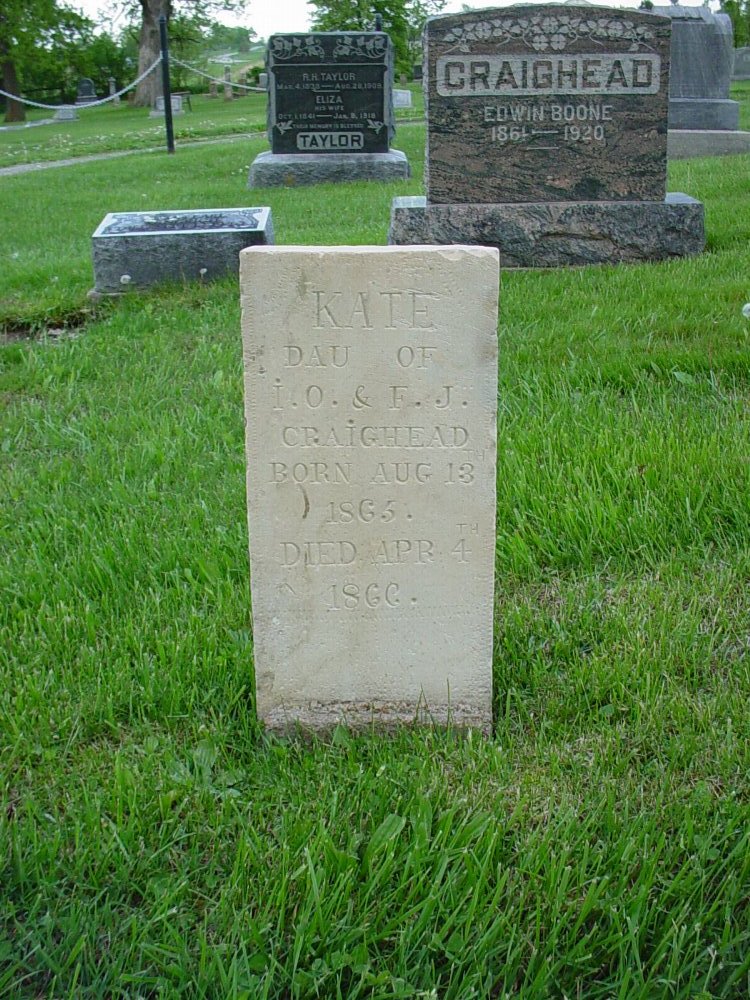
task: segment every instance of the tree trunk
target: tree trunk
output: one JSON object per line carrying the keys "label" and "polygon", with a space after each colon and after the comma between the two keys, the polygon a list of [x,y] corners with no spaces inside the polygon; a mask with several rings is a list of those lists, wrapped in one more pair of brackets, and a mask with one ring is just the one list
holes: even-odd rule
{"label": "tree trunk", "polygon": [[[2,55],[2,89],[9,93],[18,94],[19,90],[15,65],[14,60],[8,55]],[[26,110],[24,105],[17,101],[8,98],[6,106],[5,121],[9,123],[16,122],[24,122],[26,119]]]}
{"label": "tree trunk", "polygon": [[[140,0],[142,11],[142,22],[139,39],[139,55],[138,74],[142,73],[160,54],[159,18],[162,13],[169,19],[171,8],[170,0]],[[144,107],[154,105],[157,97],[163,94],[161,66],[159,66],[137,86],[134,105]]]}

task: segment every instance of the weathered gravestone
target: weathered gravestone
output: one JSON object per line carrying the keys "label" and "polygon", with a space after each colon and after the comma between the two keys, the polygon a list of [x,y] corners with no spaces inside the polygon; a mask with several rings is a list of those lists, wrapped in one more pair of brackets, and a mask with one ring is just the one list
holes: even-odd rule
{"label": "weathered gravestone", "polygon": [[282,247],[245,251],[241,256],[249,526],[257,709],[262,721],[274,730],[295,723],[323,729],[342,720],[356,727],[422,720],[490,728],[495,519],[498,255],[488,248]]}
{"label": "weathered gravestone", "polygon": [[110,76],[108,80],[109,90],[109,96],[113,99],[112,103],[117,106],[121,103],[121,98],[117,93],[116,82],[115,78]]}
{"label": "weathered gravestone", "polygon": [[109,213],[92,236],[92,245],[95,285],[91,295],[110,295],[172,281],[198,280],[207,281],[237,273],[240,251],[252,245],[273,243],[274,239],[270,207]]}
{"label": "weathered gravestone", "polygon": [[733,58],[732,80],[745,80],[750,79],[750,47],[741,47],[734,50]]}
{"label": "weathered gravestone", "polygon": [[[163,95],[155,97],[155,103],[154,108],[149,112],[149,117],[163,117],[165,113],[165,100]],[[181,95],[171,94],[171,106],[173,115],[184,114],[183,100]]]}
{"label": "weathered gravestone", "polygon": [[729,92],[733,54],[733,36],[732,23],[727,14],[711,12],[707,7],[690,7],[674,4],[653,7],[653,12],[670,17],[672,24],[671,56],[669,86],[669,128],[681,130],[737,130],[739,119],[739,103],[729,99]]}
{"label": "weathered gravestone", "polygon": [[268,131],[272,151],[261,153],[250,166],[249,187],[294,185],[357,180],[393,180],[409,177],[409,165],[404,153],[389,148],[395,130],[391,87],[393,55],[389,37],[380,31],[299,35],[272,35],[268,42],[267,65],[269,80]]}
{"label": "weathered gravestone", "polygon": [[393,104],[394,108],[412,108],[412,94],[410,90],[406,89],[397,89],[393,88]]}
{"label": "weathered gravestone", "polygon": [[268,74],[265,72],[260,72],[258,79],[258,85],[262,88],[267,88],[268,84]]}
{"label": "weathered gravestone", "polygon": [[78,120],[79,117],[74,106],[59,106],[56,111],[53,117],[53,121],[65,121]]}
{"label": "weathered gravestone", "polygon": [[94,83],[90,78],[83,78],[78,82],[77,91],[76,105],[85,105],[97,101],[97,96]]}
{"label": "weathered gravestone", "polygon": [[551,266],[647,259],[701,252],[704,245],[703,205],[683,194],[665,195],[670,31],[670,19],[645,13],[585,6],[550,5],[512,7],[429,19],[425,31],[425,99],[427,114],[426,198],[396,198],[393,203],[390,237],[391,243],[475,243],[498,246],[504,266]]}

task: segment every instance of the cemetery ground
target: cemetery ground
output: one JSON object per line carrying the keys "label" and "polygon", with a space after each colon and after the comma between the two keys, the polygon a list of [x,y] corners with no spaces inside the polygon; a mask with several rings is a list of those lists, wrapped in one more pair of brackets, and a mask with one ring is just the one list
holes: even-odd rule
{"label": "cemetery ground", "polygon": [[[163,118],[149,118],[149,109],[132,107],[123,102],[119,106],[107,105],[93,109],[78,109],[79,120],[0,131],[0,168],[26,163],[45,162],[104,152],[165,147],[165,127]],[[225,102],[219,86],[219,96],[213,100],[204,95],[191,95],[191,109],[173,118],[176,143],[212,139],[230,135],[243,136],[266,133],[266,94],[258,92],[245,93],[230,102]],[[397,120],[422,117],[423,101],[420,84],[411,84],[413,108],[396,110]],[[48,121],[54,112],[35,109],[28,113],[28,121]]]}
{"label": "cemetery ground", "polygon": [[341,726],[326,740],[263,736],[254,722],[238,282],[168,288],[91,305],[90,234],[107,211],[271,204],[278,241],[305,244],[384,243],[392,196],[419,193],[424,131],[416,125],[400,128],[395,146],[407,152],[415,174],[410,182],[247,192],[244,182],[261,139],[1,178],[2,343],[0,354],[0,995],[11,997],[482,998],[489,997],[678,998],[747,996],[750,984],[750,324],[740,310],[750,298],[750,219],[747,212],[748,157],[674,162],[669,186],[706,202],[708,249],[698,258],[632,266],[504,274],[501,288],[494,681],[496,722],[492,739],[425,729],[356,737]]}

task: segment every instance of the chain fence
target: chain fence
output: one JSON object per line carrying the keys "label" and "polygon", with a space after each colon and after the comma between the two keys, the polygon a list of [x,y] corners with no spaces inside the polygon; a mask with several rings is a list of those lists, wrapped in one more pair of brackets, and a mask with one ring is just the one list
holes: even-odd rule
{"label": "chain fence", "polygon": [[138,86],[143,80],[161,64],[162,58],[161,53],[152,64],[132,82],[115,93],[101,99],[81,104],[68,104],[54,105],[37,102],[12,94],[0,89],[0,95],[19,103],[33,107],[56,111],[63,109],[75,108],[77,110],[86,110],[93,107],[101,106],[119,98],[124,94]]}
{"label": "chain fence", "polygon": [[228,80],[215,77],[177,58],[170,53],[170,63],[178,65],[187,70],[216,83],[223,86],[227,85],[231,87],[253,92],[266,93],[266,88],[252,86]]}

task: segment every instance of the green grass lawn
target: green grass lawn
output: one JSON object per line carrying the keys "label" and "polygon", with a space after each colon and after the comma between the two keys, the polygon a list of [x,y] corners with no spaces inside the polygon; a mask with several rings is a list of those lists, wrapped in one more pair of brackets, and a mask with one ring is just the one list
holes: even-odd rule
{"label": "green grass lawn", "polygon": [[264,736],[254,722],[237,281],[172,288],[90,307],[90,234],[106,211],[271,204],[279,243],[384,243],[391,197],[420,191],[423,128],[401,127],[395,145],[408,153],[416,174],[411,182],[248,192],[246,170],[264,140],[198,147],[0,179],[1,321],[6,332],[0,356],[0,989],[2,997],[419,998],[740,998],[750,994],[750,327],[740,310],[750,298],[749,157],[674,162],[669,184],[706,204],[708,250],[696,259],[631,266],[504,274],[501,288],[494,734],[491,739],[408,729],[393,738],[355,737],[341,727],[327,740],[286,741]]}
{"label": "green grass lawn", "polygon": [[[79,120],[0,131],[0,168],[25,163],[51,161],[105,152],[166,147],[164,118],[149,118],[149,109],[131,107],[122,102],[118,107],[110,104],[88,110],[79,110]],[[181,143],[232,135],[266,134],[266,95],[258,92],[249,92],[231,102],[224,102],[220,86],[218,99],[211,99],[204,95],[194,95],[191,99],[192,108],[173,118],[175,141]],[[414,108],[396,110],[397,119],[420,118],[423,113],[423,99],[420,85],[411,84]],[[28,121],[49,120],[53,112],[34,109],[28,113]],[[219,69],[210,70],[220,77]]]}

